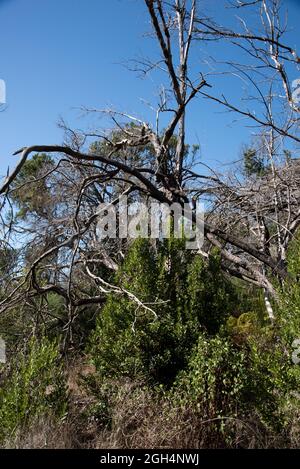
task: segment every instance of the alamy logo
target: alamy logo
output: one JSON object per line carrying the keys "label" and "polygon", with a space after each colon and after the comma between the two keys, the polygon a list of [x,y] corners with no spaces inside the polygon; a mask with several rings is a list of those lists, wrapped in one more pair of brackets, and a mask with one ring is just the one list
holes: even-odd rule
{"label": "alamy logo", "polygon": [[4,80],[0,79],[0,104],[5,104],[6,102],[6,85]]}
{"label": "alamy logo", "polygon": [[292,82],[293,91],[294,89],[292,96],[293,101],[297,104],[300,103],[300,79],[297,79]]}
{"label": "alamy logo", "polygon": [[0,363],[6,363],[6,346],[4,340],[0,338]]}
{"label": "alamy logo", "polygon": [[166,204],[153,201],[146,203],[138,202],[132,203],[128,203],[128,197],[123,195],[118,199],[118,205],[104,203],[99,205],[97,213],[98,217],[97,230],[98,239],[115,239],[117,238],[124,239],[128,238],[133,239],[140,238],[161,239],[173,236],[178,239],[184,239],[186,248],[187,249],[199,250],[202,246],[204,241],[204,206],[200,203],[194,203],[192,207],[188,202],[182,205],[178,203],[174,203],[170,206]]}

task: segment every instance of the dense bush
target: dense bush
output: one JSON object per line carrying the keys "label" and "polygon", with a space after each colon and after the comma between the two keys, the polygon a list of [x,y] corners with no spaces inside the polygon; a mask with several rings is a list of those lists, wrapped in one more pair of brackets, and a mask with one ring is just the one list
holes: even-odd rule
{"label": "dense bush", "polygon": [[220,270],[220,258],[216,251],[207,263],[199,257],[192,257],[190,253],[182,248],[182,240],[171,239],[163,243],[156,249],[146,240],[138,239],[132,246],[121,270],[116,279],[120,286],[131,291],[146,304],[152,304],[157,301],[153,308],[156,312],[157,318],[149,312],[138,308],[136,303],[125,297],[119,298],[114,295],[110,296],[98,319],[96,329],[92,336],[90,351],[98,371],[104,376],[115,376],[122,375],[134,377],[142,376],[157,383],[171,384],[179,371],[185,367],[193,346],[196,342],[200,331],[206,331],[211,334],[217,332],[230,313],[232,295],[230,299],[231,286]]}
{"label": "dense bush", "polygon": [[13,435],[19,428],[29,425],[32,420],[36,416],[48,413],[55,414],[61,416],[65,414],[67,401],[66,388],[64,382],[62,367],[59,358],[59,353],[57,343],[49,341],[45,338],[39,341],[33,338],[28,344],[25,350],[18,353],[11,361],[9,367],[4,366],[1,371],[3,375],[1,379],[0,396],[0,439],[2,440]]}
{"label": "dense bush", "polygon": [[269,342],[270,336],[266,339],[256,337],[254,341],[252,336],[242,346],[234,343],[230,337],[217,336],[210,338],[200,335],[187,369],[182,371],[178,376],[172,391],[176,403],[198,409],[202,419],[208,419],[219,420],[220,429],[223,425],[223,420],[230,419],[247,419],[252,414],[257,414],[263,423],[273,429],[282,430],[285,424],[284,417],[284,406],[292,392],[296,390],[299,384],[292,365],[286,358],[281,343]]}

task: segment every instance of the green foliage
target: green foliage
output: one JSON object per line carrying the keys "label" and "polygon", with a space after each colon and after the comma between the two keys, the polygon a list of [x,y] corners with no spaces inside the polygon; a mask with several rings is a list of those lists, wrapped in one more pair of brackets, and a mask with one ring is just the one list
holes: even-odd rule
{"label": "green foliage", "polygon": [[266,308],[264,298],[264,294],[263,290],[242,280],[235,278],[231,278],[230,283],[234,292],[234,303],[232,306],[231,314],[236,317],[240,316],[242,314],[251,312],[255,312],[255,315],[260,324],[264,324],[266,317]]}
{"label": "green foliage", "polygon": [[[131,374],[138,374],[144,369],[138,352],[141,339],[140,328],[145,327],[151,328],[150,324],[154,317],[150,318],[138,310],[136,303],[123,296],[117,298],[111,294],[97,322],[96,328],[91,340],[91,352],[96,366],[100,373],[107,376],[111,376]],[[155,278],[155,263],[154,252],[145,240],[138,239],[134,244],[127,257],[121,270],[117,275],[116,281],[136,295],[144,302],[151,302],[156,296],[156,289],[153,277]],[[135,329],[132,328],[135,323]]]}
{"label": "green foliage", "polygon": [[203,418],[220,417],[224,415],[229,416],[235,415],[244,383],[245,367],[245,353],[233,347],[229,340],[218,336],[211,338],[206,337],[204,334],[200,334],[197,344],[189,362],[188,368],[179,374],[173,389],[174,398],[182,404],[190,406],[194,405],[201,411]]}
{"label": "green foliage", "polygon": [[269,334],[269,325],[266,321],[262,320],[256,312],[249,312],[243,313],[238,317],[230,316],[226,322],[225,331],[233,338],[236,343],[244,343],[250,340],[251,338],[260,337],[262,333]]}
{"label": "green foliage", "polygon": [[61,416],[65,413],[67,400],[62,368],[59,358],[59,353],[57,343],[51,342],[44,338],[39,342],[33,338],[29,343],[26,350],[18,353],[12,360],[8,369],[3,368],[4,377],[1,384],[0,393],[0,439],[11,436],[20,428],[30,424],[34,417],[50,412],[55,414]]}
{"label": "green foliage", "polygon": [[299,280],[300,270],[300,265],[299,261],[300,255],[300,231],[298,231],[295,236],[292,242],[290,243],[287,255],[287,261],[288,269],[289,273],[294,277],[292,278],[296,281]]}
{"label": "green foliage", "polygon": [[209,262],[205,262],[197,256],[193,258],[192,254],[184,248],[184,241],[171,238],[160,243],[156,251],[147,240],[139,239],[134,242],[116,279],[123,288],[130,291],[146,304],[159,300],[159,307],[156,306],[157,320],[150,312],[146,312],[126,296],[118,297],[111,295],[102,311],[91,339],[90,352],[98,371],[104,376],[116,376],[120,375],[135,377],[141,376],[156,383],[171,384],[180,369],[186,366],[192,347],[196,342],[200,330],[206,330],[210,333],[215,333],[225,321],[230,311],[230,303],[229,298],[230,286],[220,271],[220,258],[217,252],[213,253]]}
{"label": "green foliage", "polygon": [[[1,278],[0,287],[0,300],[2,299],[2,295],[3,297],[8,284],[9,285],[11,281],[11,276],[12,276],[17,263],[17,249],[14,249],[8,245],[3,243],[3,245],[0,240],[0,280]],[[0,321],[1,324],[1,318]]]}
{"label": "green foliage", "polygon": [[12,273],[13,269],[15,265],[16,261],[17,250],[5,245],[2,248],[0,244],[0,274],[1,278],[5,277]]}
{"label": "green foliage", "polygon": [[172,390],[172,398],[176,404],[197,409],[202,419],[216,419],[220,426],[216,422],[216,428],[222,431],[223,419],[245,418],[254,413],[260,416],[260,421],[266,425],[279,430],[284,427],[284,406],[292,392],[296,390],[299,385],[299,380],[285,355],[282,344],[270,341],[270,336],[265,339],[249,341],[245,347],[238,346],[228,337],[217,336],[210,338],[201,334],[191,357],[188,367],[179,374]]}
{"label": "green foliage", "polygon": [[285,345],[275,331],[266,335],[262,333],[260,340],[257,336],[249,341],[249,349],[248,370],[243,397],[243,407],[249,411],[252,409],[260,415],[261,421],[271,426],[275,430],[280,431],[285,425],[285,420],[284,409],[292,394],[299,390],[300,381],[299,373],[287,355]]}
{"label": "green foliage", "polygon": [[53,199],[50,190],[47,185],[45,179],[41,177],[43,172],[44,174],[54,166],[53,160],[46,154],[40,153],[42,154],[36,154],[24,164],[14,183],[15,190],[12,193],[12,199],[19,209],[17,216],[21,219],[25,219],[29,214],[34,214],[44,218],[48,218],[50,212],[53,207]]}
{"label": "green foliage", "polygon": [[288,272],[290,277],[285,281],[283,286],[279,289],[280,297],[280,306],[278,312],[278,323],[281,329],[280,332],[285,341],[287,346],[292,354],[292,350],[291,346],[293,341],[300,338],[300,285],[299,281],[300,277],[300,265],[299,261],[300,257],[300,232],[298,232],[290,246],[287,255]]}
{"label": "green foliage", "polygon": [[192,317],[196,317],[201,325],[210,334],[216,334],[234,307],[235,299],[235,292],[232,286],[221,270],[221,258],[218,250],[213,250],[207,263],[200,256],[196,256],[188,269],[187,286],[187,310]]}
{"label": "green foliage", "polygon": [[252,176],[262,176],[264,175],[266,171],[266,167],[263,158],[261,157],[257,154],[257,150],[253,148],[248,148],[244,151],[243,156],[244,162],[244,172],[247,177]]}

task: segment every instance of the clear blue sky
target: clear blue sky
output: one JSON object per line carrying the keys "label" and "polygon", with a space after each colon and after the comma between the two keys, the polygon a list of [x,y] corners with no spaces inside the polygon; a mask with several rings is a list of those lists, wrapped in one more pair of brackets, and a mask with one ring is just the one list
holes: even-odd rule
{"label": "clear blue sky", "polygon": [[[0,78],[5,80],[7,88],[7,109],[0,114],[0,174],[5,174],[8,165],[13,168],[18,158],[10,156],[15,150],[27,145],[61,143],[62,131],[57,128],[57,121],[61,115],[75,128],[83,128],[89,123],[84,119],[80,119],[80,112],[75,109],[84,106],[102,108],[111,105],[139,116],[146,120],[153,117],[147,106],[141,102],[140,97],[155,103],[159,77],[149,77],[142,80],[122,66],[121,62],[140,55],[152,56],[156,50],[152,41],[142,36],[150,28],[143,0],[0,0],[0,39],[1,43]],[[188,141],[202,144],[202,159],[209,164],[232,161],[237,158],[242,143],[247,141],[250,131],[243,128],[240,124],[230,125],[233,118],[205,100],[198,100],[190,110],[188,122]],[[299,31],[300,19],[300,0],[284,0],[290,11],[290,25],[295,30],[289,35],[293,45],[300,47]],[[225,79],[225,91],[232,92],[233,82]],[[211,9],[224,0],[208,0]],[[194,54],[195,64],[200,59]]]}

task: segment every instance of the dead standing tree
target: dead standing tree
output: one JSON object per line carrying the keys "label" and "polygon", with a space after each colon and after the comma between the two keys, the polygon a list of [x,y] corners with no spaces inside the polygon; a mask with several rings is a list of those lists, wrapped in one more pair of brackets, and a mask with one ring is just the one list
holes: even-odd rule
{"label": "dead standing tree", "polygon": [[[237,223],[244,217],[247,236],[265,254],[273,258],[282,270],[286,270],[286,250],[300,224],[299,209],[299,169],[296,161],[284,161],[287,153],[292,154],[289,149],[299,144],[299,120],[300,108],[297,91],[293,89],[294,81],[289,78],[291,71],[298,73],[300,60],[295,49],[286,44],[287,24],[283,4],[280,0],[259,0],[254,2],[240,1],[229,4],[238,9],[239,23],[236,29],[217,24],[209,18],[196,18],[196,28],[200,40],[204,38],[216,41],[228,41],[237,51],[242,50],[249,58],[243,64],[233,60],[224,62],[223,66],[227,66],[227,72],[247,83],[248,93],[240,101],[237,96],[232,97],[200,91],[204,97],[218,103],[230,112],[252,123],[256,134],[260,139],[269,166],[268,176],[259,181],[251,188],[251,182],[243,182],[238,191],[238,206],[239,214],[234,217]],[[251,27],[247,18],[249,11],[256,12],[259,22]],[[223,204],[228,204],[228,187],[226,197],[223,191]],[[266,265],[262,263],[261,268],[262,273],[267,276]],[[237,204],[233,203],[230,209],[232,218]],[[248,196],[249,203],[244,197],[240,198],[242,192]],[[235,188],[231,187],[230,191],[234,194]],[[243,11],[248,14],[243,17]]]}

